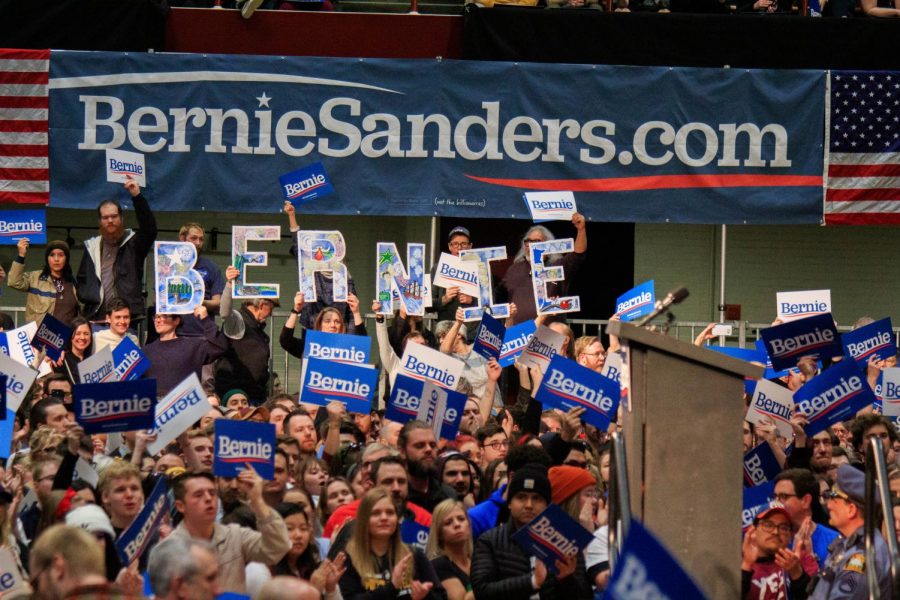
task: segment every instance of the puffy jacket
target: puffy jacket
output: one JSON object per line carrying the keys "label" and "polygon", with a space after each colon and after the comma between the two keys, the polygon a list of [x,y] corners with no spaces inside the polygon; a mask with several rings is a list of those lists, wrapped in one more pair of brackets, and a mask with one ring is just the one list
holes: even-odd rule
{"label": "puffy jacket", "polygon": [[[526,599],[535,593],[531,581],[531,556],[512,538],[515,528],[511,520],[506,523],[487,532],[476,540],[471,567],[470,577],[475,597],[479,600],[499,600]],[[541,600],[558,600],[593,599],[592,590],[587,578],[583,553],[578,552],[575,573],[559,581],[550,572],[539,592]]]}
{"label": "puffy jacket", "polygon": [[[145,259],[152,248],[157,235],[157,223],[146,199],[140,194],[132,199],[139,228],[137,232],[127,229],[120,241],[114,265],[116,294],[128,304],[132,317],[145,315],[145,307],[142,289],[142,282]],[[102,320],[105,316],[103,309],[105,298],[100,279],[102,241],[101,236],[96,236],[85,241],[85,249],[76,279],[78,297],[84,304],[84,315],[90,320]]]}

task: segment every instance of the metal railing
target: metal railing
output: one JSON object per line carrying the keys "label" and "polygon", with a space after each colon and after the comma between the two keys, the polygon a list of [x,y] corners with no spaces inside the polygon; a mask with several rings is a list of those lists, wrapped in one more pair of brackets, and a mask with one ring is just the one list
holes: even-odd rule
{"label": "metal railing", "polygon": [[881,513],[886,534],[884,538],[890,555],[891,598],[900,598],[900,557],[893,514],[883,442],[879,436],[871,439],[866,448],[865,505],[865,545],[866,563],[869,567],[866,572],[870,600],[881,600],[881,590],[878,582],[877,563],[875,553],[875,535],[877,530],[876,501],[880,503]]}
{"label": "metal railing", "polygon": [[615,571],[617,559],[628,532],[632,517],[630,507],[630,494],[625,453],[624,438],[620,432],[615,432],[611,434],[612,439],[610,485],[608,517],[608,547],[609,563],[611,572]]}

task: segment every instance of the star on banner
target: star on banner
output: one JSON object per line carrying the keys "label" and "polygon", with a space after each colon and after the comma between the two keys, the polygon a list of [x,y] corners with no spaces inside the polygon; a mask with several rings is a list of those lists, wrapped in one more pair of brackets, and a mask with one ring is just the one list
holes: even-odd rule
{"label": "star on banner", "polygon": [[265,92],[259,97],[255,97],[259,104],[258,108],[269,108],[269,102],[272,98],[267,96]]}

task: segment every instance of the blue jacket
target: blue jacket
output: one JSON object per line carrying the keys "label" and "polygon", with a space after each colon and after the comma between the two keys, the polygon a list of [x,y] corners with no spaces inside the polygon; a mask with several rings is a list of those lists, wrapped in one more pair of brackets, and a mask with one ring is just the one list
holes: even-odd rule
{"label": "blue jacket", "polygon": [[469,509],[467,513],[471,522],[472,534],[473,540],[478,538],[481,534],[497,526],[497,519],[501,509],[506,505],[506,501],[503,497],[507,485],[503,484],[486,500]]}

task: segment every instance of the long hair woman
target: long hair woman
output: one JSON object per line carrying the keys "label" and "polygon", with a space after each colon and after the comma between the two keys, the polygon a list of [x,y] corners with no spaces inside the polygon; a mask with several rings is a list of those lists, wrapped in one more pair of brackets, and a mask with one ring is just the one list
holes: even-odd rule
{"label": "long hair woman", "polygon": [[[297,358],[303,358],[304,342],[303,335],[295,338],[294,333],[304,305],[304,297],[301,292],[297,292],[294,298],[293,307],[282,329],[279,339],[280,346],[288,353]],[[335,307],[326,307],[317,314],[313,324],[313,330],[331,333],[348,333],[348,327],[344,320],[344,315]],[[349,293],[347,303],[353,319],[353,327],[352,334],[363,336],[368,335],[365,326],[364,320],[359,310],[359,299],[354,295]]]}
{"label": "long hair woman", "polygon": [[432,522],[426,550],[427,556],[431,559],[432,565],[446,592],[449,600],[473,600],[474,596],[469,578],[473,545],[471,525],[462,501],[449,499],[441,502],[436,506],[432,514]]}
{"label": "long hair woman", "polygon": [[273,575],[288,575],[308,580],[318,589],[323,590],[327,596],[336,590],[338,580],[343,573],[344,554],[339,552],[334,561],[320,559],[319,550],[313,538],[313,531],[307,515],[300,506],[290,503],[281,503],[275,509],[283,518],[288,531],[289,539],[292,545],[288,552],[272,570]]}
{"label": "long hair woman", "polygon": [[445,597],[444,590],[425,554],[417,549],[411,549],[401,541],[398,512],[389,492],[381,488],[375,488],[365,494],[360,503],[355,524],[346,548],[347,558],[347,569],[340,581],[341,594],[345,600],[372,600],[398,597],[403,593],[413,600],[436,600]]}
{"label": "long hair woman", "polygon": [[25,315],[27,320],[38,322],[48,313],[69,325],[79,313],[79,306],[75,289],[75,281],[70,264],[70,249],[66,242],[57,240],[47,243],[44,254],[44,264],[41,270],[25,272],[25,259],[30,242],[23,238],[17,244],[18,253],[10,269],[8,283],[10,287],[27,293]]}
{"label": "long hair woman", "polygon": [[88,320],[82,317],[77,317],[71,321],[72,334],[66,344],[62,360],[55,368],[56,372],[64,374],[73,385],[80,383],[78,368],[79,363],[90,356],[93,344],[91,326]]}

